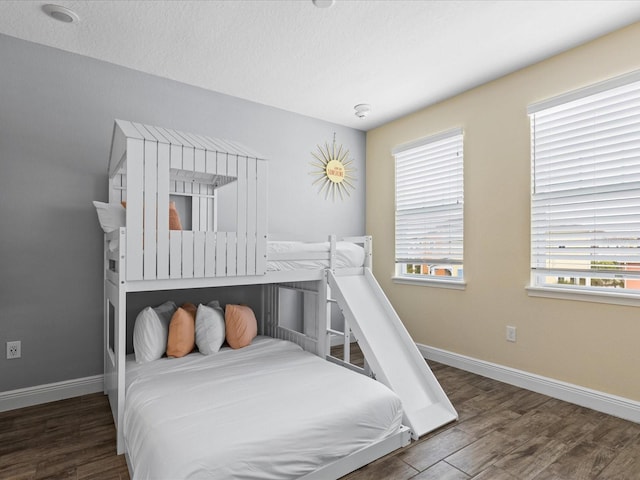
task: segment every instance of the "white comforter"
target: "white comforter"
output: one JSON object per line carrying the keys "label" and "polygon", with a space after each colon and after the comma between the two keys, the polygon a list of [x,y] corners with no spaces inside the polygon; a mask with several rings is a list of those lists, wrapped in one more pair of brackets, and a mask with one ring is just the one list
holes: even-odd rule
{"label": "white comforter", "polygon": [[321,359],[301,349],[294,343],[259,336],[251,345],[239,350],[223,349],[217,354],[206,356],[196,353],[180,359],[163,359],[145,364],[127,363],[127,391],[124,427],[126,445],[134,472],[134,479],[294,479],[313,471],[319,467],[360,449],[397,431],[402,419],[401,403],[398,397],[382,384]]}
{"label": "white comforter", "polygon": [[[329,252],[330,246],[329,242],[311,243],[291,241],[270,241],[267,245],[267,271],[285,271],[305,269],[329,268],[329,260],[309,259],[305,259],[303,254],[308,253],[314,254],[321,252]],[[365,259],[365,253],[364,248],[359,245],[350,242],[338,241],[336,244],[335,268],[361,267]],[[271,258],[273,253],[285,253],[300,257],[299,259],[283,260],[275,260]]]}

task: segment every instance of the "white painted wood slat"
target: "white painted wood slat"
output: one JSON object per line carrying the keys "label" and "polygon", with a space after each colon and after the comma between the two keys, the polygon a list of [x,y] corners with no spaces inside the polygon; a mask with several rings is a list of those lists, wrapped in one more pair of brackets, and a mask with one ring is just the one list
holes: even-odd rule
{"label": "white painted wood slat", "polygon": [[179,145],[180,143],[175,138],[171,130],[160,127],[154,127],[157,132],[165,138],[167,144]]}
{"label": "white painted wood slat", "polygon": [[257,189],[258,176],[257,167],[257,160],[254,158],[247,158],[247,205],[246,209],[247,215],[247,219],[246,223],[247,227],[246,254],[246,275],[256,275],[256,245],[257,223],[257,202],[258,204]]}
{"label": "white painted wood slat", "polygon": [[157,201],[157,278],[162,279],[169,279],[169,189],[170,181],[169,176],[170,146],[166,143],[158,143],[158,160],[157,183],[158,192]]}
{"label": "white painted wood slat", "polygon": [[174,129],[173,133],[177,140],[179,144],[183,145],[185,147],[193,149],[195,146],[189,139],[187,135],[186,136],[184,132],[175,131]]}
{"label": "white painted wood slat", "polygon": [[216,274],[216,238],[217,232],[209,231],[204,234],[206,235],[205,242],[205,266],[204,277],[214,277]]}
{"label": "white painted wood slat", "polygon": [[170,278],[173,279],[182,278],[182,264],[181,260],[182,254],[182,232],[174,230],[169,232],[170,238]]}
{"label": "white painted wood slat", "polygon": [[143,254],[144,258],[143,269],[145,279],[155,279],[157,275],[157,261],[156,257],[157,247],[157,241],[156,237],[157,231],[156,222],[158,205],[157,204],[157,170],[158,166],[157,149],[157,142],[154,140],[145,140],[144,145],[144,193],[143,198],[144,220],[143,227],[144,249]]}
{"label": "white painted wood slat", "polygon": [[[194,172],[195,158],[195,149],[192,147],[183,147],[183,170],[190,172]],[[187,193],[193,193],[193,185],[188,182],[184,182],[184,191]]]}
{"label": "white painted wood slat", "polygon": [[182,169],[183,163],[182,146],[178,144],[171,144],[170,148],[171,152],[170,161],[170,169]]}
{"label": "white painted wood slat", "polygon": [[205,148],[199,139],[198,135],[193,134],[188,132],[179,132],[180,135],[186,140],[196,149],[203,149]]}
{"label": "white painted wood slat", "polygon": [[211,174],[218,173],[217,168],[217,163],[216,159],[217,155],[215,151],[206,150],[205,155],[205,172]]}
{"label": "white painted wood slat", "polygon": [[[181,146],[172,144],[170,147],[170,170],[178,169],[182,168],[183,159]],[[179,192],[184,190],[179,188],[178,182],[170,178],[170,192]]]}
{"label": "white painted wood slat", "polygon": [[215,190],[213,186],[209,186],[207,192],[209,196],[206,200],[206,231],[213,231],[217,230],[214,218],[216,203],[216,197]]}
{"label": "white painted wood slat", "polygon": [[240,275],[246,275],[247,251],[247,212],[248,186],[248,161],[246,157],[237,157],[237,175],[238,179],[237,198],[237,225],[235,265],[235,274]]}
{"label": "white painted wood slat", "polygon": [[190,231],[182,231],[182,278],[194,278],[194,232]]}
{"label": "white painted wood slat", "polygon": [[169,141],[162,131],[158,128],[153,126],[145,125],[144,126],[151,136],[153,138],[159,143],[170,143]]}
{"label": "white painted wood slat", "polygon": [[[132,188],[127,191],[126,223],[127,225],[127,243],[126,248],[127,262],[126,266],[127,270],[126,275],[127,280],[139,280],[143,279],[143,259],[142,255],[143,237],[143,192],[142,188]],[[143,169],[144,149],[144,141],[139,139],[129,138],[127,141],[127,173],[129,185],[143,185],[144,175]]]}
{"label": "white painted wood slat", "polygon": [[193,276],[196,278],[203,278],[205,275],[205,253],[206,241],[205,232],[199,231],[193,232],[194,238],[194,245]]}
{"label": "white painted wood slat", "polygon": [[222,152],[217,152],[216,155],[217,166],[216,169],[219,175],[228,175],[228,167],[227,169],[228,161],[228,156],[226,153]]}
{"label": "white painted wood slat", "polygon": [[256,222],[256,236],[257,240],[256,253],[256,275],[265,275],[267,262],[266,258],[267,236],[267,183],[268,179],[267,162],[263,160],[258,160],[257,165],[257,182],[256,189],[257,199]]}
{"label": "white painted wood slat", "polygon": [[[206,230],[206,222],[202,222],[203,216],[206,217],[206,199],[201,197],[194,197],[192,203],[192,230],[197,231],[202,231]],[[194,152],[194,172],[204,173],[206,169],[205,166],[205,161],[206,157],[205,150],[201,148],[197,148]],[[194,185],[194,193],[202,195],[207,193],[207,186],[199,183]],[[205,212],[203,212],[203,207]]]}
{"label": "white painted wood slat", "polygon": [[141,137],[145,140],[151,140],[156,141],[156,140],[149,132],[146,128],[146,126],[142,124],[134,122],[130,122],[133,126],[138,132]]}
{"label": "white painted wood slat", "polygon": [[226,232],[218,232],[216,238],[216,261],[215,276],[222,277],[226,276],[226,248],[227,236]]}
{"label": "white painted wood slat", "polygon": [[226,258],[227,267],[226,276],[237,276],[237,236],[236,232],[227,232],[227,243],[226,247],[227,259]]}

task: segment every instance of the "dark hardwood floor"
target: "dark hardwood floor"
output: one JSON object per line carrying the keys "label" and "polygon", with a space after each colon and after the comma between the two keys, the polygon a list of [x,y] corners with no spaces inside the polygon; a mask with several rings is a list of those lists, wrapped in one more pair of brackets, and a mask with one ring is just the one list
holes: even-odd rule
{"label": "dark hardwood floor", "polygon": [[456,480],[640,480],[640,425],[443,365],[430,362],[431,367],[459,414],[459,420],[425,436],[402,450],[381,459],[345,477],[349,480],[379,479]]}
{"label": "dark hardwood floor", "polygon": [[0,414],[0,479],[88,479],[123,480],[129,478],[126,462],[123,456],[117,456],[115,449],[116,440],[115,429],[107,397],[99,393],[1,413]]}
{"label": "dark hardwood floor", "polygon": [[[344,480],[405,480],[611,480],[640,480],[640,425],[439,364],[429,363],[459,413],[461,419],[347,476]],[[107,399],[101,393],[7,412],[0,413],[0,479],[129,479],[124,457],[115,455],[115,432]],[[355,351],[354,362],[361,359]]]}

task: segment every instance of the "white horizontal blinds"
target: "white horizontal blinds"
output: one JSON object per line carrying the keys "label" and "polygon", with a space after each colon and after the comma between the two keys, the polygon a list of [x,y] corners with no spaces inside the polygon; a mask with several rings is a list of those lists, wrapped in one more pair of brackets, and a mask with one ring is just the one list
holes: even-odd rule
{"label": "white horizontal blinds", "polygon": [[462,264],[463,258],[463,134],[460,128],[431,137],[394,149],[396,168],[396,263],[437,263]]}
{"label": "white horizontal blinds", "polygon": [[583,278],[631,277],[637,268],[631,264],[640,264],[640,80],[636,79],[621,86],[617,80],[608,90],[599,85],[598,92],[546,108],[530,109],[532,145],[532,269],[537,272],[560,276],[572,273]]}

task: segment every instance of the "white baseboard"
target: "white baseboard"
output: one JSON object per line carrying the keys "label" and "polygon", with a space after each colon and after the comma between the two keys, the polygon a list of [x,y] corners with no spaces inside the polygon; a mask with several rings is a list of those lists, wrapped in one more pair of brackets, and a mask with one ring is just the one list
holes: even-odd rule
{"label": "white baseboard", "polygon": [[3,392],[0,392],[0,412],[56,401],[60,400],[104,391],[103,382],[103,375],[97,375],[88,377],[30,387]]}
{"label": "white baseboard", "polygon": [[618,417],[635,422],[640,424],[640,402],[598,391],[520,370],[481,360],[417,343],[418,348],[424,358],[516,386]]}

